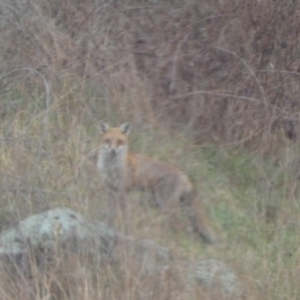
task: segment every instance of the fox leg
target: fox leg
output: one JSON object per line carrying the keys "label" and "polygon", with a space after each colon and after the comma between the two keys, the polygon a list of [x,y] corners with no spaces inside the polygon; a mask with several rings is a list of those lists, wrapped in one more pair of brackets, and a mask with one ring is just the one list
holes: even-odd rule
{"label": "fox leg", "polygon": [[211,244],[218,242],[217,237],[209,226],[203,209],[201,203],[196,202],[197,194],[185,175],[179,174],[172,174],[161,179],[156,185],[154,189],[154,192],[156,196],[156,201],[162,212],[170,219],[170,223],[176,224],[176,217],[170,215],[174,209],[182,208],[183,209],[188,218],[194,232],[206,243]]}
{"label": "fox leg", "polygon": [[184,204],[181,198],[183,191],[187,188],[184,181],[182,183],[181,177],[177,174],[173,174],[162,179],[155,185],[154,192],[157,205],[162,212],[168,220],[168,222],[171,228],[177,228],[179,220],[178,212],[184,207],[184,211],[188,218],[192,226],[193,230],[199,233],[199,229],[198,220],[195,210],[186,200]]}
{"label": "fox leg", "polygon": [[127,194],[125,188],[121,187],[116,187],[112,185],[107,185],[105,189],[108,200],[108,222],[110,223],[114,223],[117,217],[119,218],[124,215],[127,210],[126,199],[127,201]]}
{"label": "fox leg", "polygon": [[184,191],[181,196],[181,201],[183,208],[186,213],[188,217],[194,232],[200,235],[203,241],[209,244],[213,244],[218,242],[218,239],[215,234],[209,226],[201,203],[196,203],[196,197],[197,193],[193,190],[189,191]]}

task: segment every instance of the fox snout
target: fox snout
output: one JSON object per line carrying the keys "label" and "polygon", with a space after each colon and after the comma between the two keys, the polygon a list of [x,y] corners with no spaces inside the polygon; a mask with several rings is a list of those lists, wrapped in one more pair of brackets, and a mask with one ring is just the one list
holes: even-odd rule
{"label": "fox snout", "polygon": [[116,154],[118,149],[116,149],[118,148],[112,145],[106,144],[104,146],[106,150],[106,152],[107,152],[112,155],[115,155]]}
{"label": "fox snout", "polygon": [[105,144],[104,147],[107,154],[108,152],[109,156],[114,157],[119,155],[125,151],[126,151],[126,147],[125,146],[121,146],[110,144]]}
{"label": "fox snout", "polygon": [[111,156],[115,156],[117,153],[117,149],[115,148],[111,148],[110,147],[109,152]]}

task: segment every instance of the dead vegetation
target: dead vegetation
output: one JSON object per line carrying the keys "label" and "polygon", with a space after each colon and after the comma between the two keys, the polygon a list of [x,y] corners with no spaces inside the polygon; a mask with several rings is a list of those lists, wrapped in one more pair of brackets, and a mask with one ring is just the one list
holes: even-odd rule
{"label": "dead vegetation", "polygon": [[[0,194],[1,204],[0,227],[6,228],[27,216],[58,206],[67,206],[91,218],[101,218],[106,204],[100,201],[101,190],[94,157],[98,146],[97,123],[100,119],[116,124],[131,120],[137,129],[133,137],[133,148],[177,165],[193,176],[208,213],[228,244],[221,250],[206,250],[181,234],[187,225],[180,220],[175,234],[169,231],[160,215],[146,206],[136,206],[133,220],[133,235],[142,238],[149,236],[194,261],[200,254],[209,258],[217,258],[236,267],[248,290],[247,299],[273,299],[279,295],[294,300],[298,294],[297,282],[299,275],[298,227],[299,161],[298,157],[300,65],[299,22],[300,2],[293,0],[229,1],[123,0],[40,1],[3,0],[0,5]],[[169,299],[171,290],[175,293],[182,283],[179,271],[177,288],[164,285],[168,280],[157,283],[157,278],[145,279],[127,265],[119,273],[109,269],[102,275],[92,268],[84,273],[73,272],[74,261],[72,256],[56,275],[57,269],[36,277],[34,292],[37,299],[99,299],[99,293],[103,299],[146,299],[145,290],[149,299]],[[0,272],[1,280],[5,283],[0,288],[4,299],[31,299],[18,281],[10,287],[5,274]],[[241,147],[251,153],[250,159],[225,151]],[[139,203],[139,195],[132,195],[132,203]],[[220,151],[208,147],[212,143],[218,145]],[[208,146],[206,154],[200,153],[204,146]],[[178,299],[192,298],[178,295]],[[71,293],[61,296],[67,289]]]}
{"label": "dead vegetation", "polygon": [[[10,70],[20,66],[29,66],[44,75],[51,86],[68,86],[69,94],[76,86],[88,83],[106,102],[106,117],[110,119],[116,110],[125,118],[133,118],[138,122],[146,120],[152,123],[159,119],[171,127],[188,129],[188,133],[199,143],[212,140],[228,145],[251,145],[263,153],[270,153],[284,136],[293,142],[297,138],[298,124],[299,65],[298,18],[299,5],[297,1],[250,1],[226,3],[222,1],[187,1],[183,3],[174,1],[92,1],[88,0],[77,2],[62,1],[40,2],[30,1],[24,5],[16,0],[2,3],[1,8],[2,14],[1,53],[2,74],[6,75]],[[53,92],[62,97],[61,90],[56,88]],[[21,75],[11,74],[15,78]]]}

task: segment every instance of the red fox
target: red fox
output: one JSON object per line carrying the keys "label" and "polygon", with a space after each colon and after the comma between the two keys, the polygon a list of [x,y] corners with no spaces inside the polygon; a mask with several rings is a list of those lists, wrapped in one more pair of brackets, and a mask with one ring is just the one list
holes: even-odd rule
{"label": "red fox", "polygon": [[[118,193],[118,196],[124,197],[130,191],[134,189],[147,190],[153,192],[155,197],[156,202],[163,212],[167,213],[172,208],[180,206],[185,209],[194,232],[200,236],[206,243],[214,243],[218,241],[213,231],[208,227],[203,210],[195,209],[194,201],[196,201],[197,194],[191,183],[186,175],[178,169],[174,167],[141,154],[131,153],[128,150],[128,136],[131,130],[131,123],[125,123],[117,128],[112,128],[107,124],[101,121],[100,126],[100,131],[102,135],[102,142],[99,149],[97,165],[103,184],[111,195]],[[123,198],[118,200],[125,201]],[[124,206],[126,203],[120,204]]]}

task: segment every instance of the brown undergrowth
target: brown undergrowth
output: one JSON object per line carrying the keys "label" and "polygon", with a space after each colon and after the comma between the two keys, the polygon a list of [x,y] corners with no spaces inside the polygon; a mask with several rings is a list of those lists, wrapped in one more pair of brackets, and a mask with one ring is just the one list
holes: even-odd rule
{"label": "brown undergrowth", "polygon": [[[298,231],[299,201],[299,147],[298,143],[299,123],[299,1],[149,1],[92,1],[10,1],[0,3],[0,193],[1,205],[0,226],[5,228],[30,215],[57,206],[67,206],[90,218],[100,218],[105,215],[106,208],[95,163],[98,144],[97,122],[101,119],[116,125],[129,120],[134,124],[131,148],[179,166],[190,176],[200,192],[200,197],[214,226],[223,238],[225,247],[219,249],[205,248],[186,233],[186,220],[179,218],[178,227],[173,231],[168,229],[162,216],[154,209],[140,203],[143,197],[138,193],[131,195],[131,201],[135,204],[132,234],[139,238],[152,238],[173,250],[178,255],[196,262],[199,256],[219,259],[235,267],[247,288],[247,299],[297,299],[299,271]],[[119,272],[109,269],[101,274],[85,263],[71,257],[57,274],[55,269],[35,278],[33,292],[37,299],[138,299],[142,298],[169,299],[172,288],[157,283],[157,277],[152,280],[140,279],[137,272],[129,266]],[[18,280],[9,283],[5,273],[0,271],[2,299],[31,299]],[[77,263],[80,267],[77,275],[73,268]],[[178,300],[188,297],[178,293]],[[176,273],[180,289],[180,273]],[[87,270],[84,277],[80,270]],[[153,290],[158,294],[147,293]]]}

